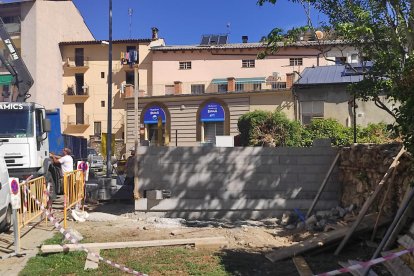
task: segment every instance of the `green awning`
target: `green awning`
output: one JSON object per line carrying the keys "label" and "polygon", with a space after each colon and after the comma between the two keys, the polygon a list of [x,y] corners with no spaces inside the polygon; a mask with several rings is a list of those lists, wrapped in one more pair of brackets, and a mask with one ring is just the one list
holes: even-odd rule
{"label": "green awning", "polygon": [[[255,77],[251,78],[237,78],[235,79],[236,83],[241,83],[245,84],[250,83],[264,83],[265,81],[265,77]],[[212,84],[227,84],[227,78],[222,78],[218,79],[214,79],[212,80]]]}
{"label": "green awning", "polygon": [[7,75],[0,75],[0,85],[10,85],[11,81],[12,83],[13,77],[13,76],[9,74]]}

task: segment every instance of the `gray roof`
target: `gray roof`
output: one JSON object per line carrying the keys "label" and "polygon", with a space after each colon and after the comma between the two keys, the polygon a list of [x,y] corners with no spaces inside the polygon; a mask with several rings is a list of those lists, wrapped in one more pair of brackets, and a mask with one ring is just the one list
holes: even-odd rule
{"label": "gray roof", "polygon": [[[97,44],[102,44],[103,41],[109,42],[107,41],[109,40],[89,40],[87,41],[71,41],[61,42],[58,44],[62,46],[65,45],[78,45]],[[132,44],[141,43],[149,43],[153,40],[151,39],[121,39],[117,40],[112,40],[113,44],[123,44],[128,43]]]}
{"label": "gray roof", "polygon": [[306,85],[329,84],[334,84],[345,83],[343,84],[349,83],[358,82],[362,80],[362,74],[356,75],[348,74],[344,74],[346,70],[346,66],[342,65],[333,65],[331,66],[322,66],[305,68],[301,74],[301,78],[295,82],[295,85]]}
{"label": "gray roof", "polygon": [[[167,51],[188,50],[203,50],[216,49],[214,50],[223,49],[238,49],[259,48],[263,48],[267,47],[267,44],[260,42],[256,42],[252,43],[232,43],[217,45],[201,45],[197,44],[193,45],[176,45],[156,46],[151,48],[152,51]],[[298,41],[298,42],[286,45],[282,42],[278,43],[278,47],[307,47],[323,45],[343,45],[347,43],[342,40],[323,40],[321,41]]]}

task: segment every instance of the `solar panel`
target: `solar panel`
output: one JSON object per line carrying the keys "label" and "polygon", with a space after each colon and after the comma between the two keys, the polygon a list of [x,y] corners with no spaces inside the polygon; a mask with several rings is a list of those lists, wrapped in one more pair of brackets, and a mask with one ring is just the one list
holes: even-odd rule
{"label": "solar panel", "polygon": [[227,44],[228,39],[228,35],[203,35],[201,41],[200,45],[206,46],[207,45],[220,45]]}
{"label": "solar panel", "polygon": [[217,35],[211,35],[210,38],[210,43],[208,44],[213,45],[217,45],[218,43],[219,36]]}
{"label": "solar panel", "polygon": [[209,45],[210,37],[210,35],[203,35],[202,38],[200,45]]}
{"label": "solar panel", "polygon": [[227,44],[228,36],[226,35],[220,35],[219,38],[218,44],[220,45]]}

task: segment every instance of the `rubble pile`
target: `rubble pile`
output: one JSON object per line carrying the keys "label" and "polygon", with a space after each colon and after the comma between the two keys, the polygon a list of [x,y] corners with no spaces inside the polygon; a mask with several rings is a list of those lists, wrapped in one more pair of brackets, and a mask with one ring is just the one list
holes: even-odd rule
{"label": "rubble pile", "polygon": [[280,221],[280,225],[284,226],[288,230],[299,229],[297,230],[318,231],[325,231],[325,232],[336,229],[336,225],[343,225],[355,216],[354,212],[355,206],[351,205],[345,208],[338,206],[329,210],[322,210],[314,212],[309,218],[305,219],[303,214],[300,211],[296,210],[293,212],[289,211],[284,213]]}

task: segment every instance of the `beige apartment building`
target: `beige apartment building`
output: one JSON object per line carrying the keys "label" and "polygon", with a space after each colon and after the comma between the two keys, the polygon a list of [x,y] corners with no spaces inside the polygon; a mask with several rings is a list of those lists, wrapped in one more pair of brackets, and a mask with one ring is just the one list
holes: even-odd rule
{"label": "beige apartment building", "polygon": [[[216,136],[238,136],[237,121],[241,115],[254,110],[283,110],[290,119],[297,119],[292,91],[292,85],[304,68],[352,61],[358,58],[355,51],[340,41],[302,41],[290,46],[281,46],[279,50],[263,59],[257,59],[258,54],[265,50],[264,43],[249,43],[245,36],[242,43],[227,43],[227,36],[203,36],[202,41],[199,45],[189,45],[159,46],[150,48],[152,63],[152,84],[148,86],[139,86],[140,95],[138,109],[140,140],[147,140],[151,143],[175,146],[193,146],[215,141]],[[132,147],[136,136],[134,102],[134,97],[125,97],[126,117],[126,147]],[[162,132],[159,131],[159,123],[162,127]]]}
{"label": "beige apartment building", "polygon": [[[26,0],[12,3],[0,3],[0,16],[3,20],[12,38],[14,43],[19,50],[24,61],[34,80],[34,84],[29,92],[31,96],[28,101],[35,102],[43,105],[48,109],[61,108],[63,102],[62,79],[63,71],[61,55],[58,42],[67,41],[92,40],[94,39],[92,34],[86,25],[82,16],[72,1],[34,0]],[[10,75],[4,66],[0,66],[0,90],[10,90]],[[3,43],[0,43],[0,51],[5,52]],[[0,92],[0,101],[5,100]]]}
{"label": "beige apartment building", "polygon": [[[63,71],[63,80],[60,87],[63,92],[63,106],[61,114],[64,133],[89,138],[93,136],[100,138],[102,133],[107,133],[108,95],[108,41],[73,41],[60,43],[61,55],[61,64]],[[152,67],[150,49],[153,45],[163,45],[163,40],[156,37],[145,39],[113,40],[112,57],[112,132],[116,140],[124,140],[124,97],[133,95],[134,88],[140,85],[147,86],[152,77]]]}

